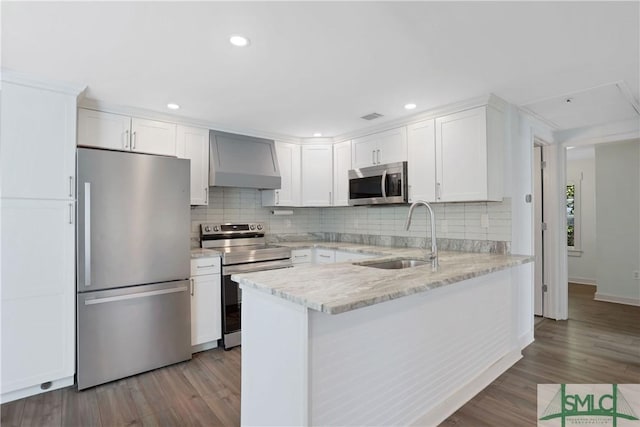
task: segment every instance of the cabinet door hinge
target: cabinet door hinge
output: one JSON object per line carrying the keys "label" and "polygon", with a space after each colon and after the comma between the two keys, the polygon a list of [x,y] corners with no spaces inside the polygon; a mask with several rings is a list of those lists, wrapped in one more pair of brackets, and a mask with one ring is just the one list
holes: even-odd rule
{"label": "cabinet door hinge", "polygon": [[545,284],[542,285],[542,290],[543,292],[547,292],[548,290],[548,286]]}
{"label": "cabinet door hinge", "polygon": [[546,231],[547,229],[547,224],[544,222],[542,222],[541,225],[541,230]]}
{"label": "cabinet door hinge", "polygon": [[543,160],[542,162],[541,160],[541,169],[545,169],[547,166],[547,162]]}

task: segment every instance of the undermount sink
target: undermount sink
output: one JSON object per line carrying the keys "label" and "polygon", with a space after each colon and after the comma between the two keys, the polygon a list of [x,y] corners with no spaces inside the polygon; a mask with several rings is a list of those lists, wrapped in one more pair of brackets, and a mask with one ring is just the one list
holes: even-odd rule
{"label": "undermount sink", "polygon": [[357,265],[382,269],[399,269],[410,268],[424,265],[428,264],[428,261],[417,259],[398,259],[400,260],[384,261],[372,263],[361,263]]}

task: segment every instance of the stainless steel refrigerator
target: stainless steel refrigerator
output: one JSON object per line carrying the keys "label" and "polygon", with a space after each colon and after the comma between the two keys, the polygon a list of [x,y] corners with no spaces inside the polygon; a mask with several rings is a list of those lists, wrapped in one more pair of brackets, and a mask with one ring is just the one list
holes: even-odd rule
{"label": "stainless steel refrigerator", "polygon": [[78,215],[77,242],[77,382],[79,390],[191,358],[189,277],[190,273],[190,194],[189,161],[168,157],[93,149],[79,148],[77,154]]}

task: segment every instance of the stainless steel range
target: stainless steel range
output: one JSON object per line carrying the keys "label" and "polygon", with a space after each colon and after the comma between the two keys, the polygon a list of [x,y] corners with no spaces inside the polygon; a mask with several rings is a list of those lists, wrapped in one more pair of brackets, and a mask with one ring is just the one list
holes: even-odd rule
{"label": "stainless steel range", "polygon": [[224,224],[201,224],[201,248],[216,249],[222,253],[222,331],[224,348],[229,349],[241,344],[241,306],[242,298],[241,291],[237,283],[231,280],[231,274],[287,268],[292,266],[290,248],[266,244],[265,239],[265,225],[261,223],[245,223],[237,224],[228,223]]}

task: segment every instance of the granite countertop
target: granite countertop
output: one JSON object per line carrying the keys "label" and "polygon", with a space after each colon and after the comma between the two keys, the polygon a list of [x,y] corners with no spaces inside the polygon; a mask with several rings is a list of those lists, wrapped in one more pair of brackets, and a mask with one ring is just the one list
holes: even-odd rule
{"label": "granite countertop", "polygon": [[364,266],[373,262],[403,258],[425,258],[425,249],[385,247],[336,242],[278,242],[278,245],[299,249],[315,247],[379,255],[371,259],[331,264],[304,264],[291,268],[233,275],[232,280],[237,281],[242,287],[256,289],[293,302],[314,310],[331,314],[337,314],[417,293],[423,292],[533,261],[533,256],[503,255],[481,253],[439,252],[439,269],[433,273],[430,263],[422,266],[396,270],[387,270]]}
{"label": "granite countertop", "polygon": [[217,251],[217,250],[201,248],[193,248],[195,249],[191,249],[191,259],[204,258],[213,257],[217,257],[221,256],[221,252]]}

